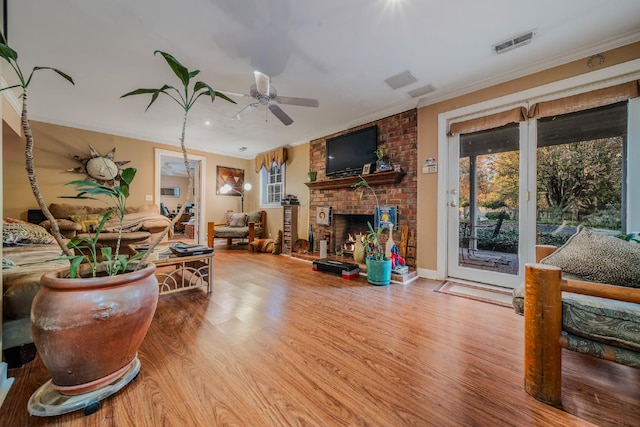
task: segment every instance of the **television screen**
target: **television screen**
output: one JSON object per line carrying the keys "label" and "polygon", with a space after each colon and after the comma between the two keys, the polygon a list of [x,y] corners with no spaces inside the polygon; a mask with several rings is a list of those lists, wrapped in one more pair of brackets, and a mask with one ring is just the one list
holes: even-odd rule
{"label": "television screen", "polygon": [[326,176],[331,178],[356,175],[362,172],[363,165],[372,163],[376,161],[375,151],[377,147],[377,126],[376,125],[326,140]]}

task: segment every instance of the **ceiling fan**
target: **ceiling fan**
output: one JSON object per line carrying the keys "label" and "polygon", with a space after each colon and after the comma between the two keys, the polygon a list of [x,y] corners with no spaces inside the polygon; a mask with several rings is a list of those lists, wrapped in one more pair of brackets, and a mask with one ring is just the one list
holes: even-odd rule
{"label": "ceiling fan", "polygon": [[261,105],[266,105],[271,113],[279,119],[283,124],[287,126],[293,123],[293,119],[284,112],[277,104],[284,104],[309,107],[318,107],[319,103],[318,99],[278,96],[276,88],[270,84],[270,77],[267,75],[258,71],[254,71],[256,83],[251,86],[248,94],[241,94],[226,92],[227,94],[252,98],[258,101],[252,103],[234,115],[234,119],[241,119]]}

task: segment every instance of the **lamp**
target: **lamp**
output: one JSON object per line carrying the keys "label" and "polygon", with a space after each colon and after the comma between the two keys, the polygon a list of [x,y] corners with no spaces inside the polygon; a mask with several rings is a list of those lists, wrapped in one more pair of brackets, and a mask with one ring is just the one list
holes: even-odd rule
{"label": "lamp", "polygon": [[223,194],[233,193],[240,194],[241,198],[241,212],[244,212],[244,200],[245,192],[251,190],[253,186],[249,183],[244,183],[244,184],[241,191],[234,189],[231,185],[227,184],[225,184],[221,187],[220,192]]}

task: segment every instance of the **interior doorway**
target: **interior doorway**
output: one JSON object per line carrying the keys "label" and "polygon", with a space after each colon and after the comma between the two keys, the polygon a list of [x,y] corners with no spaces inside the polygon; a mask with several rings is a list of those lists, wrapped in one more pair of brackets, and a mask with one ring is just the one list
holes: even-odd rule
{"label": "interior doorway", "polygon": [[[183,157],[181,151],[175,151],[155,149],[156,166],[155,189],[155,199],[166,214],[171,215],[175,214],[187,199],[186,194],[188,187],[188,177]],[[195,243],[200,244],[206,242],[205,212],[204,199],[206,179],[203,175],[206,168],[205,157],[196,155],[188,154],[189,165],[193,178],[193,193],[189,199],[187,208],[183,217],[179,218],[176,224],[176,230],[190,238],[192,237]]]}

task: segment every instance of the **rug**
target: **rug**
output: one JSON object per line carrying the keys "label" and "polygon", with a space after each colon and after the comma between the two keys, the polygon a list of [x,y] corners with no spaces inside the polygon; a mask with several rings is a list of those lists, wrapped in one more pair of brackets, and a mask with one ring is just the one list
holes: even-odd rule
{"label": "rug", "polygon": [[512,301],[512,291],[508,289],[500,288],[488,285],[476,284],[478,285],[473,285],[449,281],[445,281],[442,285],[435,289],[436,292],[462,297],[505,307],[513,308]]}

